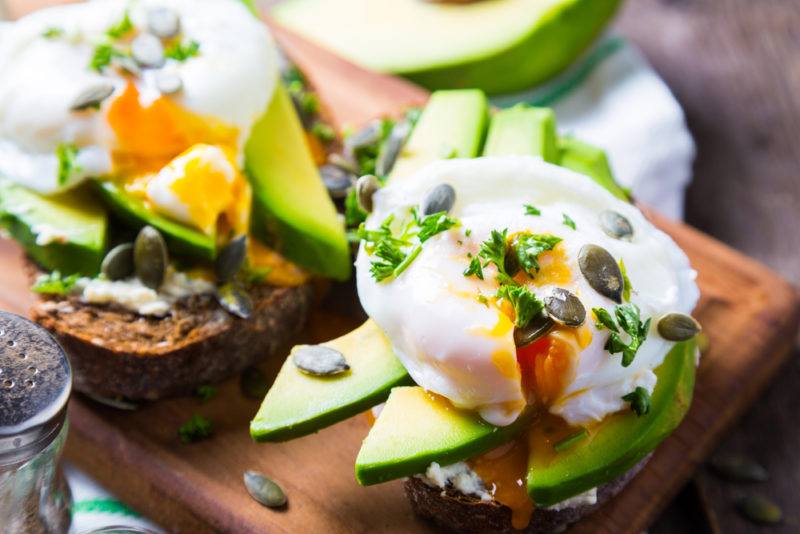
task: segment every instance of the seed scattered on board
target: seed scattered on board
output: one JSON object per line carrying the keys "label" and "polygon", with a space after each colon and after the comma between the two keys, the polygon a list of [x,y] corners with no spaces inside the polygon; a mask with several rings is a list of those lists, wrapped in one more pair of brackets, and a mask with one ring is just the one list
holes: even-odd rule
{"label": "seed scattered on board", "polygon": [[287,504],[287,497],[283,489],[277,483],[261,473],[253,470],[249,470],[244,473],[243,479],[245,487],[252,498],[261,504],[269,508],[280,508]]}
{"label": "seed scattered on board", "polygon": [[737,508],[744,517],[755,523],[770,525],[778,524],[782,521],[783,517],[782,509],[772,500],[762,495],[754,494],[743,497],[737,504]]}
{"label": "seed scattered on board", "polygon": [[740,454],[720,454],[713,456],[709,463],[715,473],[733,482],[766,482],[769,478],[769,474],[766,468],[760,464]]}
{"label": "seed scattered on board", "polygon": [[332,348],[321,345],[301,345],[294,348],[292,352],[293,361],[296,367],[305,373],[317,376],[329,376],[342,373],[351,369],[342,353]]}

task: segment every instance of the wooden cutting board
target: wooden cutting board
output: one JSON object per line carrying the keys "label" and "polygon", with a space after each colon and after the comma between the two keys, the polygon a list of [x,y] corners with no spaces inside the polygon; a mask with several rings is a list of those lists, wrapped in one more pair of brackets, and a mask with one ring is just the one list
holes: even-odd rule
{"label": "wooden cutting board", "polygon": [[[134,412],[113,410],[76,396],[70,406],[71,429],[67,449],[67,458],[89,472],[124,501],[172,532],[433,532],[433,528],[413,516],[399,481],[367,488],[358,487],[353,478],[353,461],[368,428],[365,418],[357,417],[311,436],[281,444],[254,444],[248,436],[248,423],[260,404],[241,395],[236,379],[220,385],[218,397],[203,405],[196,399],[176,399],[145,406]],[[636,533],[645,529],[691,475],[723,433],[756,397],[784,362],[794,342],[800,316],[800,301],[793,287],[765,267],[689,227],[651,214],[651,219],[684,247],[697,271],[702,298],[696,314],[710,338],[710,348],[701,361],[693,406],[680,428],[661,445],[643,472],[614,500],[575,527],[572,532]],[[295,62],[304,70],[320,93],[329,117],[337,126],[358,125],[375,116],[400,113],[407,105],[423,103],[428,93],[402,80],[368,73],[276,27],[276,36]],[[362,319],[351,285],[336,286],[310,321],[307,338],[318,342],[347,331]],[[0,241],[0,308],[24,314],[32,301],[22,269],[20,248],[8,241]],[[288,509],[276,513],[251,501],[242,484],[242,472],[257,468],[280,482],[290,496]],[[204,414],[217,424],[213,439],[190,445],[181,444],[175,431],[192,414]],[[273,375],[282,361],[265,362],[263,370]]]}

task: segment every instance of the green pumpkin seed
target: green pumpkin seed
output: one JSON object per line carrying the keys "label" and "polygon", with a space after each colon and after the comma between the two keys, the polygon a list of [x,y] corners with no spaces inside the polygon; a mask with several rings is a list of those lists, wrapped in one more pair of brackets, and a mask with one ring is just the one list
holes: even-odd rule
{"label": "green pumpkin seed", "polygon": [[176,36],[180,31],[180,20],[178,14],[174,11],[165,7],[159,7],[148,10],[146,15],[146,19],[148,31],[158,37],[164,39]]}
{"label": "green pumpkin seed", "polygon": [[599,293],[617,303],[621,303],[624,286],[623,277],[618,263],[606,249],[596,245],[589,244],[583,246],[579,252],[578,263],[582,274],[592,288]]}
{"label": "green pumpkin seed", "polygon": [[351,155],[361,149],[375,144],[380,141],[382,133],[382,126],[380,121],[374,121],[352,135],[348,136],[344,141],[345,154]]}
{"label": "green pumpkin seed", "polygon": [[220,252],[215,261],[215,272],[218,280],[222,282],[228,282],[240,271],[244,263],[247,252],[247,235],[241,235],[228,243]]}
{"label": "green pumpkin seed", "polygon": [[244,484],[251,497],[261,504],[269,508],[279,508],[283,506],[287,503],[287,497],[284,491],[278,484],[261,473],[253,470],[249,470],[244,473]]}
{"label": "green pumpkin seed", "polygon": [[126,56],[114,58],[114,63],[120,68],[127,73],[134,76],[141,76],[141,70],[139,66],[133,58]]}
{"label": "green pumpkin seed", "polygon": [[737,508],[743,516],[754,523],[765,524],[777,524],[782,521],[783,515],[781,508],[775,503],[767,497],[760,495],[749,495],[741,499],[737,504]]}
{"label": "green pumpkin seed", "polygon": [[515,327],[514,332],[514,339],[516,347],[523,347],[530,344],[544,336],[552,329],[555,323],[551,318],[544,314],[540,314],[532,319],[525,327]]}
{"label": "green pumpkin seed", "polygon": [[247,319],[251,317],[253,312],[253,302],[249,295],[237,285],[233,283],[227,283],[217,288],[216,296],[219,304],[228,312],[233,315],[243,319]]}
{"label": "green pumpkin seed", "polygon": [[579,298],[566,289],[560,288],[555,288],[549,297],[544,298],[545,308],[550,317],[556,322],[569,327],[579,327],[585,322],[586,316],[586,310]]}
{"label": "green pumpkin seed", "polygon": [[351,369],[342,353],[332,348],[320,345],[299,345],[292,350],[292,358],[296,367],[305,373],[317,376],[328,376],[342,373]]}
{"label": "green pumpkin seed", "polygon": [[685,341],[691,339],[701,331],[701,326],[695,319],[688,315],[681,313],[669,313],[661,318],[657,325],[657,329],[660,336],[665,339],[671,341]]}
{"label": "green pumpkin seed", "polygon": [[70,110],[75,111],[81,111],[93,108],[98,109],[103,101],[110,96],[114,92],[114,88],[113,84],[106,82],[101,82],[92,85],[80,92],[75,98],[70,106]]}
{"label": "green pumpkin seed", "polygon": [[325,186],[332,199],[340,199],[346,197],[350,189],[354,185],[355,176],[351,173],[333,164],[326,164],[319,168],[320,175]]}
{"label": "green pumpkin seed", "polygon": [[386,176],[390,173],[394,166],[404,144],[407,136],[410,131],[410,127],[408,123],[404,122],[398,122],[394,127],[382,146],[376,161],[376,173],[380,176]]}
{"label": "green pumpkin seed", "polygon": [[130,277],[134,272],[134,245],[131,243],[124,243],[116,246],[110,250],[104,258],[101,265],[101,271],[110,281],[121,280]]}
{"label": "green pumpkin seed", "polygon": [[157,290],[163,282],[166,271],[168,259],[166,243],[160,233],[151,226],[145,226],[138,234],[134,243],[134,265],[136,275],[145,286]]}
{"label": "green pumpkin seed", "polygon": [[263,400],[270,386],[265,374],[261,370],[256,367],[248,367],[240,374],[240,389],[244,397],[259,400]]}
{"label": "green pumpkin seed", "polygon": [[373,206],[373,196],[380,188],[380,183],[375,175],[364,175],[359,178],[356,183],[356,192],[359,205],[362,209],[368,213],[372,212]]}
{"label": "green pumpkin seed", "polygon": [[150,33],[141,33],[135,37],[131,44],[131,55],[138,65],[144,68],[159,68],[164,65],[165,61],[164,48],[159,38]]}
{"label": "green pumpkin seed", "polygon": [[632,225],[628,219],[622,215],[614,211],[608,210],[604,210],[599,216],[601,227],[606,234],[613,238],[621,240],[628,240],[632,239],[634,231]]}
{"label": "green pumpkin seed", "polygon": [[328,155],[328,163],[337,167],[356,176],[359,172],[359,165],[354,159],[345,155],[334,152]]}
{"label": "green pumpkin seed", "polygon": [[164,70],[160,70],[156,75],[155,80],[156,87],[161,94],[174,94],[180,92],[183,88],[183,83],[179,75],[176,73]]}
{"label": "green pumpkin seed", "polygon": [[449,213],[455,203],[456,193],[453,187],[448,184],[439,184],[428,191],[423,198],[421,205],[421,212],[423,216],[429,215],[442,212]]}
{"label": "green pumpkin seed", "polygon": [[720,454],[713,457],[710,461],[710,465],[716,474],[735,482],[766,482],[769,478],[769,473],[762,465],[750,459],[738,454]]}

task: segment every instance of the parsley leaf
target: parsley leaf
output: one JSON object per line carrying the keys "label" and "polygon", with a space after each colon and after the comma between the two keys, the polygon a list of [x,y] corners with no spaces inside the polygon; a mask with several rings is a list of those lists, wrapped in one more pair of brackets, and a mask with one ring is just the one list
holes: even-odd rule
{"label": "parsley leaf", "polygon": [[467,268],[462,274],[466,277],[473,275],[475,275],[478,279],[482,280],[484,279],[483,270],[480,261],[478,257],[471,257],[469,266]]}
{"label": "parsley leaf", "polygon": [[565,213],[562,213],[563,220],[562,221],[564,225],[576,230],[576,224],[574,220],[569,216]]}
{"label": "parsley leaf", "polygon": [[217,395],[217,387],[210,385],[202,385],[197,387],[195,391],[195,395],[203,402],[208,402]]}
{"label": "parsley leaf", "polygon": [[63,28],[54,26],[48,28],[40,35],[47,39],[55,39],[64,35],[65,32]]}
{"label": "parsley leaf", "polygon": [[622,276],[623,284],[622,297],[625,302],[629,302],[630,300],[632,288],[630,280],[627,274],[625,264],[621,258],[619,261],[619,266]]}
{"label": "parsley leaf", "polygon": [[406,258],[406,254],[401,250],[399,246],[393,243],[389,240],[381,240],[376,245],[372,254],[380,259],[371,261],[370,274],[379,282],[384,280],[394,275],[395,270],[401,265]]}
{"label": "parsley leaf", "polygon": [[562,239],[552,235],[523,233],[516,237],[515,244],[516,253],[519,263],[528,274],[530,276],[531,271],[539,272],[540,268],[538,261],[539,254],[553,249]]}
{"label": "parsley leaf", "polygon": [[116,48],[113,44],[107,43],[100,43],[95,48],[90,63],[90,68],[100,73],[111,64],[114,57],[126,57],[126,53]]}
{"label": "parsley leaf", "polygon": [[117,39],[121,38],[131,31],[133,30],[133,24],[130,18],[128,10],[123,13],[123,18],[106,30],[106,35],[113,39]]}
{"label": "parsley leaf", "polygon": [[506,300],[513,306],[515,313],[515,326],[522,328],[526,326],[535,316],[541,313],[544,308],[544,303],[532,292],[528,288],[518,285],[503,285],[498,289],[497,296]]}
{"label": "parsley leaf", "polygon": [[213,424],[208,418],[198,415],[193,415],[188,421],[181,425],[177,433],[184,444],[192,443],[210,437],[213,433]]}
{"label": "parsley leaf", "polygon": [[329,143],[335,140],[336,136],[334,129],[329,125],[321,121],[317,121],[312,125],[311,130],[311,134],[324,143]]}
{"label": "parsley leaf", "polygon": [[524,206],[526,215],[538,216],[541,215],[541,211],[537,208],[529,204],[525,204]]}
{"label": "parsley leaf", "polygon": [[81,168],[77,162],[77,156],[79,149],[74,144],[60,143],[56,149],[56,156],[58,160],[58,185],[65,185],[75,173],[80,172]]}
{"label": "parsley leaf", "polygon": [[[651,322],[650,318],[642,322],[640,316],[640,310],[636,305],[628,303],[615,307],[614,313],[616,321],[607,310],[600,308],[593,308],[593,312],[598,320],[598,327],[602,326],[612,331],[604,348],[612,354],[622,353],[622,366],[627,367],[632,363],[638,350],[644,342],[648,334]],[[628,335],[630,340],[627,344],[622,338],[620,330]]]}
{"label": "parsley leaf", "polygon": [[646,415],[650,410],[650,395],[644,387],[639,386],[632,392],[622,397],[622,399],[630,403],[631,409],[639,416]]}
{"label": "parsley leaf", "polygon": [[198,55],[200,46],[199,42],[192,40],[187,43],[182,43],[178,42],[174,43],[165,49],[164,53],[165,57],[181,62],[185,61],[190,58]]}
{"label": "parsley leaf", "polygon": [[420,218],[416,208],[412,208],[412,216],[419,229],[417,236],[422,244],[432,237],[457,225],[458,221],[448,216],[444,211],[427,215],[422,218]]}
{"label": "parsley leaf", "polygon": [[74,274],[63,277],[59,271],[54,271],[49,274],[43,274],[39,276],[34,284],[31,288],[32,291],[37,293],[57,295],[68,295],[80,278],[79,274]]}
{"label": "parsley leaf", "polygon": [[484,260],[484,268],[490,264],[494,264],[498,270],[498,273],[506,277],[508,276],[505,270],[505,257],[507,250],[507,228],[501,232],[496,230],[491,230],[490,238],[481,244],[478,256]]}

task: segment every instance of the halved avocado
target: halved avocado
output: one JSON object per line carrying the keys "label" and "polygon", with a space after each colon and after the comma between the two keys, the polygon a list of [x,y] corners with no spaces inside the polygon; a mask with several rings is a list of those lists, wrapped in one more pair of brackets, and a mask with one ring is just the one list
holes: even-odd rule
{"label": "halved avocado", "polygon": [[384,407],[363,443],[356,460],[355,471],[357,481],[363,485],[375,484],[424,472],[432,462],[448,465],[480,454],[506,442],[524,429],[530,423],[528,414],[521,415],[514,423],[505,427],[496,427],[487,423],[475,412],[455,408],[445,399],[433,396],[420,387],[401,387],[393,389]]}
{"label": "halved avocado", "polygon": [[492,116],[484,149],[482,155],[489,156],[518,155],[537,155],[542,157],[546,162],[557,163],[559,156],[557,142],[555,113],[550,108],[538,108],[521,104],[510,108],[499,111]]}
{"label": "halved avocado", "polygon": [[605,151],[597,147],[570,137],[563,137],[558,140],[559,161],[556,161],[558,165],[575,171],[590,177],[597,183],[602,186],[618,198],[625,201],[631,200],[627,193],[616,181],[611,170]]}
{"label": "halved avocado", "polygon": [[676,345],[669,353],[662,364],[655,370],[658,380],[652,395],[649,414],[638,416],[631,411],[610,416],[594,429],[590,429],[589,437],[563,451],[541,458],[531,453],[527,476],[527,487],[529,494],[537,505],[549,506],[612,480],[626,472],[648,454],[678,426],[690,407],[695,379],[695,342],[684,342]]}
{"label": "halved avocado", "polygon": [[106,212],[85,187],[57,195],[47,196],[40,195],[5,178],[0,178],[0,223],[37,263],[49,271],[57,270],[65,275],[77,273],[90,276],[97,274],[104,256],[106,247],[108,221]]}
{"label": "halved avocado", "polygon": [[279,4],[273,11],[274,17],[284,26],[360,65],[381,72],[400,74],[432,90],[452,88],[477,87],[491,94],[511,92],[530,88],[562,71],[594,40],[617,10],[621,0],[495,0],[464,3],[429,2],[417,0],[291,0]]}
{"label": "halved avocado", "polygon": [[214,237],[202,233],[158,214],[151,210],[139,199],[129,194],[120,186],[112,181],[98,180],[97,189],[112,211],[126,224],[135,229],[150,225],[158,229],[164,237],[171,253],[188,256],[205,260],[212,260],[216,257],[217,249]]}
{"label": "halved avocado", "polygon": [[404,367],[395,356],[387,338],[372,320],[346,335],[323,344],[342,352],[351,368],[344,376],[318,377],[303,373],[293,363],[291,353],[285,362],[250,426],[251,437],[258,441],[281,441],[306,435],[362,412],[386,400],[391,389],[395,386],[412,383]]}

